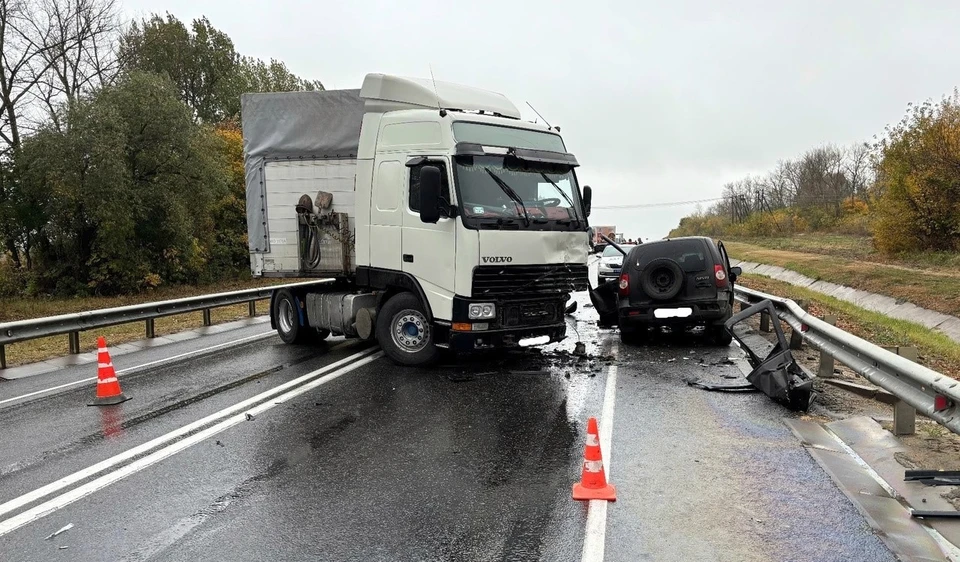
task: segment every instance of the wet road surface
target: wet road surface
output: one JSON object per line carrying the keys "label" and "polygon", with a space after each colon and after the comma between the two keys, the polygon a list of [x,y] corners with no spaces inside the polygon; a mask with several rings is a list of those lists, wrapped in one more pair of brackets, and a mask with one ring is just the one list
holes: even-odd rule
{"label": "wet road surface", "polygon": [[[0,406],[0,560],[581,560],[588,507],[570,499],[570,485],[579,478],[587,416],[601,416],[609,369],[618,368],[610,450],[604,451],[619,498],[607,511],[605,558],[609,560],[894,560],[855,510],[793,438],[781,420],[791,414],[758,394],[721,394],[690,388],[684,378],[740,374],[726,359],[740,351],[667,338],[637,349],[618,345],[615,332],[595,330],[592,310],[582,308],[568,341],[544,351],[470,358],[424,371],[394,367],[372,347],[335,339],[319,347],[286,347],[275,337],[256,339],[203,356],[135,371],[119,378],[130,401],[112,408],[90,408],[93,384],[82,384]],[[91,374],[66,371],[0,384],[0,400]],[[125,365],[149,363],[158,349],[123,355]],[[577,337],[587,343],[588,358],[570,355]],[[265,331],[263,326],[236,334],[237,339]],[[44,538],[72,522],[73,528],[48,540]],[[188,344],[199,350],[205,345],[203,338]],[[104,470],[82,472],[100,462]],[[185,350],[171,345],[168,355]]]}

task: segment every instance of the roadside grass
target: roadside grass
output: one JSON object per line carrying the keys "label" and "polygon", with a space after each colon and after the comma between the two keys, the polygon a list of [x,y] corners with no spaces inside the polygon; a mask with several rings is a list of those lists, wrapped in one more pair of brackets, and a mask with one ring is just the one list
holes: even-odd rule
{"label": "roadside grass", "polygon": [[[98,297],[67,299],[38,298],[34,299],[4,299],[0,304],[0,322],[5,322],[157,301],[303,281],[296,279],[257,279],[252,281],[224,283],[207,286],[191,287],[185,286],[120,297]],[[68,354],[68,336],[65,334],[6,345],[6,360],[9,367],[40,361]],[[82,353],[96,349],[97,336],[105,336],[109,347],[145,338],[145,322],[138,321],[133,323],[117,325],[95,330],[80,332],[80,348]],[[197,328],[203,326],[201,310],[157,319],[155,323],[155,335],[162,336]],[[211,309],[211,320],[214,325],[248,317],[248,305],[245,303]],[[257,301],[257,316],[267,315],[268,310],[268,300]]]}
{"label": "roadside grass", "polygon": [[[730,256],[738,259],[783,267],[813,278],[840,284],[910,302],[922,307],[960,317],[960,272],[946,268],[933,270],[923,269],[913,269],[901,264],[865,261],[846,256],[839,253],[831,254],[772,249],[763,242],[764,246],[736,241],[725,242]],[[960,255],[950,257],[960,261]]]}
{"label": "roadside grass", "polygon": [[806,233],[787,237],[731,237],[729,241],[771,249],[840,257],[849,260],[867,261],[917,269],[924,269],[958,275],[957,270],[960,265],[960,252],[920,252],[887,256],[874,249],[871,237],[822,233]]}
{"label": "roadside grass", "polygon": [[826,314],[834,314],[838,316],[837,326],[842,329],[872,343],[882,346],[916,346],[919,352],[919,362],[927,367],[960,380],[960,345],[944,335],[914,323],[892,318],[805,288],[795,286],[788,283],[753,274],[745,274],[739,281],[746,287],[795,300],[803,299],[810,303],[809,313],[821,318]]}

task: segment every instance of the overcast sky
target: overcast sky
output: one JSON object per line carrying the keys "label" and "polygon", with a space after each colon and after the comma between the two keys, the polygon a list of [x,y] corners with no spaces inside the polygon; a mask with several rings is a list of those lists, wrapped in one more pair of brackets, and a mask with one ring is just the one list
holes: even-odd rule
{"label": "overcast sky", "polygon": [[[578,158],[580,183],[594,187],[594,206],[698,200],[719,196],[723,183],[770,169],[778,159],[791,158],[822,143],[847,144],[868,139],[902,117],[907,103],[947,94],[960,82],[960,2],[953,0],[792,1],[788,2],[699,0],[680,1],[524,0],[473,2],[416,0],[368,1],[122,0],[127,19],[167,10],[185,22],[204,14],[231,37],[241,54],[282,60],[298,75],[323,81],[327,88],[359,88],[366,72],[428,77],[431,64],[437,78],[505,93],[532,120],[527,100],[563,133],[568,147]],[[663,237],[694,205],[630,210],[594,210],[591,224],[614,224],[629,237]]]}

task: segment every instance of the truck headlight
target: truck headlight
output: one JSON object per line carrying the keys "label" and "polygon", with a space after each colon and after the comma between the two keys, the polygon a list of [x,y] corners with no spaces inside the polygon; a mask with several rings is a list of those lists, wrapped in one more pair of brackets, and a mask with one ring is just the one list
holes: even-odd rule
{"label": "truck headlight", "polygon": [[468,318],[472,320],[481,319],[492,319],[496,317],[496,308],[494,303],[473,303],[469,305]]}

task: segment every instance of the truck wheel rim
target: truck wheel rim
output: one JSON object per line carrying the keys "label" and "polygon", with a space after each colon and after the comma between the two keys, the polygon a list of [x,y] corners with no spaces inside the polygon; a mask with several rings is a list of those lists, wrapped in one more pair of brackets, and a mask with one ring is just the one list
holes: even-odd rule
{"label": "truck wheel rim", "polygon": [[415,353],[425,348],[429,341],[429,326],[425,318],[420,312],[413,310],[404,310],[394,317],[394,327],[392,331],[392,339],[397,348],[408,353]]}
{"label": "truck wheel rim", "polygon": [[290,333],[293,329],[295,320],[294,317],[294,309],[291,303],[288,299],[282,299],[279,303],[278,319],[281,331],[285,333]]}

